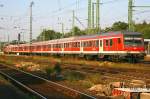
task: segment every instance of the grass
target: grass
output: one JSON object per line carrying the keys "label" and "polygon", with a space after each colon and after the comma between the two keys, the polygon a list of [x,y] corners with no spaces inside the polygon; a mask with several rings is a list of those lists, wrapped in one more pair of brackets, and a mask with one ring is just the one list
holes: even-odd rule
{"label": "grass", "polygon": [[[144,70],[150,70],[150,68],[147,66],[150,64],[138,64],[134,65],[136,64],[124,63],[116,63],[108,62],[104,61],[106,62],[93,61],[89,61],[82,59],[76,58],[72,58],[68,57],[70,58],[65,57],[59,58],[48,56],[50,57],[38,56],[10,56],[0,55],[0,61],[8,64],[16,64],[22,62],[32,62],[36,64],[40,64],[38,65],[43,66],[40,68],[42,69],[42,67],[47,67],[47,66],[54,67],[54,65],[55,65],[57,61],[61,61],[61,63],[76,64],[84,66],[86,65],[91,66],[101,67],[110,68],[114,68],[129,69]],[[150,59],[149,57],[146,57],[146,60]]]}

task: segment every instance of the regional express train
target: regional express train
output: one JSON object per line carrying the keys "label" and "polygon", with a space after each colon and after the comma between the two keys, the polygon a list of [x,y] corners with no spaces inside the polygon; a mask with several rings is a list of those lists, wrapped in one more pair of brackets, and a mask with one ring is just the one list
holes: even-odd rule
{"label": "regional express train", "polygon": [[18,54],[16,53],[23,54],[29,54],[29,53],[39,54],[43,53],[44,54],[50,54],[65,55],[69,54],[74,55],[78,55],[86,57],[89,56],[103,58],[115,59],[116,58],[118,59],[123,58],[128,58],[133,57],[137,59],[143,58],[145,54],[144,47],[144,41],[141,33],[133,32],[110,32],[106,33],[103,33],[95,35],[90,35],[74,37],[58,39],[46,41],[31,43],[33,44],[25,44],[11,45],[5,46],[4,51],[6,53],[11,53]]}

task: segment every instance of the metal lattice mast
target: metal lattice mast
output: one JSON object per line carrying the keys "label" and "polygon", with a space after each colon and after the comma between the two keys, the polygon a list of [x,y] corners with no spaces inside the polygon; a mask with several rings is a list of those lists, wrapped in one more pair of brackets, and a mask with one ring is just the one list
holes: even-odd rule
{"label": "metal lattice mast", "polygon": [[134,31],[134,27],[133,16],[133,8],[137,8],[135,7],[140,8],[150,8],[150,6],[134,6],[133,4],[133,0],[129,0],[128,7],[128,21],[129,27],[129,31]]}
{"label": "metal lattice mast", "polygon": [[34,3],[33,0],[30,4],[30,44],[32,44],[32,7]]}
{"label": "metal lattice mast", "polygon": [[100,5],[99,7],[100,3],[100,0],[97,0],[96,5],[96,28],[100,28]]}
{"label": "metal lattice mast", "polygon": [[90,30],[91,26],[91,0],[88,0],[88,27]]}
{"label": "metal lattice mast", "polygon": [[132,21],[133,17],[133,0],[129,0],[128,5],[128,21],[129,27],[129,31],[133,31],[133,19]]}
{"label": "metal lattice mast", "polygon": [[72,17],[72,30],[75,26],[75,11],[73,9],[72,14],[73,14]]}
{"label": "metal lattice mast", "polygon": [[62,39],[64,36],[64,23],[61,23],[62,27]]}
{"label": "metal lattice mast", "polygon": [[94,17],[96,16],[94,16],[95,8],[94,10],[95,3],[92,3],[92,27],[94,30],[95,26],[95,21]]}

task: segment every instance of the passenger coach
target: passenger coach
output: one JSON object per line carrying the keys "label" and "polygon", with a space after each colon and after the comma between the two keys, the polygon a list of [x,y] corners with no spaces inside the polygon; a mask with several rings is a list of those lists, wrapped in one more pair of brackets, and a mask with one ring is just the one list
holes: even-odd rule
{"label": "passenger coach", "polygon": [[36,54],[40,53],[51,54],[57,54],[62,55],[71,54],[78,55],[86,57],[95,57],[111,59],[128,58],[126,57],[130,58],[131,56],[136,59],[143,58],[145,54],[144,47],[144,41],[142,37],[141,33],[133,32],[111,32],[107,33],[103,33],[96,35],[90,35],[74,37],[59,39],[47,41],[32,43],[31,45],[29,44],[23,44],[13,45],[9,45],[4,48],[4,52],[7,53],[12,53],[17,54],[15,53],[24,54],[29,54],[33,53]]}

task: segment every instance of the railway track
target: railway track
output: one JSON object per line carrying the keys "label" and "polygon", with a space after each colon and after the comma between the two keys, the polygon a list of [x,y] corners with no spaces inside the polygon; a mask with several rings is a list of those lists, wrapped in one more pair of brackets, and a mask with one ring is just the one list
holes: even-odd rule
{"label": "railway track", "polygon": [[45,79],[40,77],[23,71],[16,69],[15,68],[0,64],[0,74],[4,76],[4,77],[8,79],[12,82],[17,86],[22,89],[23,89],[27,92],[37,97],[37,99],[97,99],[94,97],[86,94],[73,89],[67,87],[51,81],[49,81]]}
{"label": "railway track", "polygon": [[[133,79],[144,80],[150,82],[150,78],[148,74],[144,74],[144,77],[143,74],[140,72],[130,71],[130,73],[126,71],[121,71],[120,69],[120,72],[117,68],[116,70],[114,69],[112,70],[108,68],[107,69],[102,67],[98,68],[90,66],[86,66],[80,67],[82,66],[71,64],[73,65],[69,67],[69,64],[63,64],[65,67],[65,69],[76,71],[86,73],[99,73],[103,75],[103,77],[110,78],[118,80],[119,79],[129,81]],[[136,75],[134,74],[135,72],[136,74]]]}
{"label": "railway track", "polygon": [[150,64],[150,61],[139,61],[139,63],[146,64]]}

